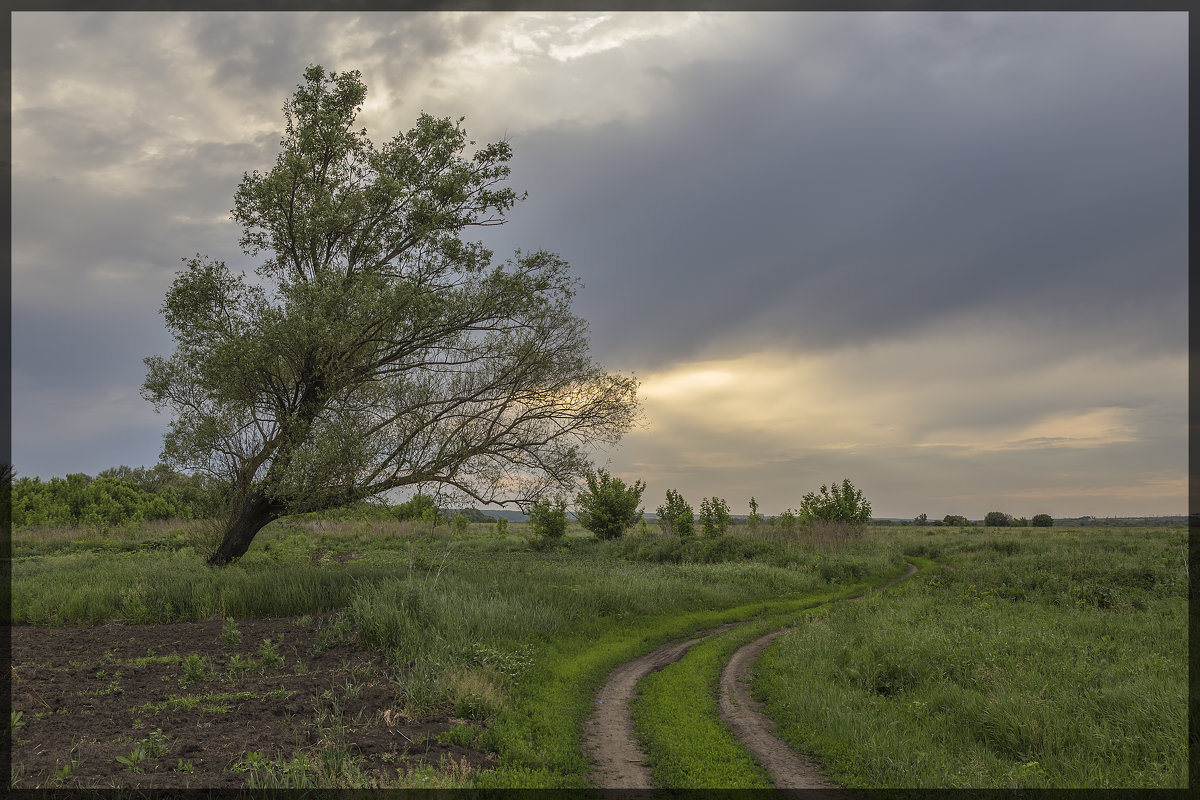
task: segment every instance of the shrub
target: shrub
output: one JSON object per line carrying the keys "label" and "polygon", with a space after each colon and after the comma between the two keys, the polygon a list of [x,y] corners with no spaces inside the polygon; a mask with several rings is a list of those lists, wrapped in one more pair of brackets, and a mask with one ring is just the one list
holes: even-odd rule
{"label": "shrub", "polygon": [[499,516],[496,521],[497,531],[497,535],[502,537],[507,534],[508,522],[507,517]]}
{"label": "shrub", "polygon": [[799,511],[801,519],[807,522],[818,520],[864,525],[871,521],[871,505],[864,497],[862,492],[854,487],[849,479],[844,479],[840,485],[835,483],[829,487],[822,485],[818,492],[810,492],[803,497]]}
{"label": "shrub", "polygon": [[948,526],[958,526],[963,527],[970,526],[971,522],[964,516],[958,515],[946,515],[943,519],[943,523]]}
{"label": "shrub", "polygon": [[427,512],[432,511],[435,517],[437,513],[436,503],[432,497],[419,493],[407,501],[392,508],[398,521],[420,521],[426,518]]}
{"label": "shrub", "polygon": [[628,486],[619,478],[612,477],[606,469],[586,474],[587,489],[579,493],[576,498],[578,520],[583,527],[592,532],[600,539],[617,539],[642,516],[643,510],[638,506],[645,487],[645,483],[639,480]]}
{"label": "shrub", "polygon": [[999,527],[1008,526],[1011,520],[1011,516],[1002,512],[996,511],[986,513],[984,520],[984,525],[990,527]]}
{"label": "shrub", "polygon": [[537,536],[546,539],[559,539],[565,535],[568,523],[565,499],[559,496],[552,501],[546,497],[538,501],[530,507],[528,514],[530,530]]}
{"label": "shrub", "polygon": [[666,503],[656,510],[660,525],[665,535],[669,536],[676,535],[683,537],[691,536],[694,532],[694,516],[692,507],[687,503],[679,492],[672,489],[666,491]]}
{"label": "shrub", "polygon": [[1054,521],[1050,514],[1037,514],[1032,517],[1031,524],[1034,527],[1052,527]]}
{"label": "shrub", "polygon": [[700,514],[700,522],[704,537],[714,537],[724,535],[728,529],[732,519],[726,502],[718,497],[702,499]]}

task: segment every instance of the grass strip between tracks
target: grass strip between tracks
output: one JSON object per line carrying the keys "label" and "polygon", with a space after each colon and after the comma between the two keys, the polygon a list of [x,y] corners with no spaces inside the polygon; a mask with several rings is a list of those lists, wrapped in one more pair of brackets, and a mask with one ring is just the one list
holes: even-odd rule
{"label": "grass strip between tracks", "polygon": [[[902,570],[879,576],[854,590],[813,598],[782,613],[773,613],[761,619],[716,635],[692,647],[681,660],[641,681],[633,707],[634,722],[639,741],[645,750],[656,786],[675,788],[772,789],[771,779],[746,747],[739,742],[719,716],[718,701],[720,676],[732,655],[739,647],[768,632],[793,625],[798,613],[807,613],[828,607],[830,601],[850,597],[868,586],[876,587],[904,574]],[[923,559],[908,559],[926,570],[933,562]]]}
{"label": "grass strip between tracks", "polygon": [[[833,600],[848,598],[903,573],[904,566],[862,582],[844,585],[832,592],[808,593],[801,597],[753,603],[722,610],[707,610],[680,615],[601,620],[549,643],[521,689],[488,730],[477,733],[472,744],[498,752],[500,763],[495,770],[478,774],[474,783],[477,788],[530,788],[587,789],[591,763],[581,746],[583,725],[594,709],[594,696],[611,671],[624,662],[648,653],[663,643],[727,623],[760,619],[786,622],[787,616]],[[709,694],[716,725],[716,694]]]}

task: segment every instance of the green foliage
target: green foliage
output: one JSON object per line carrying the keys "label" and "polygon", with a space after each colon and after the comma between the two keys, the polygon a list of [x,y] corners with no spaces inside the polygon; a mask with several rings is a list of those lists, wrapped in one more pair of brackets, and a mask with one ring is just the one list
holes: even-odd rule
{"label": "green foliage", "polygon": [[548,498],[544,498],[530,506],[528,513],[529,526],[534,535],[542,539],[560,539],[565,535],[568,525],[565,500],[562,496],[558,496],[552,501]]}
{"label": "green foliage", "polygon": [[836,781],[849,787],[905,786],[915,788],[1179,788],[1187,785],[1188,751],[1187,592],[1183,553],[1173,554],[1180,538],[1158,529],[1133,533],[1089,532],[1086,538],[1065,533],[994,527],[966,538],[951,530],[922,535],[922,543],[939,549],[956,570],[928,570],[881,596],[835,605],[783,636],[764,653],[755,670],[754,689],[785,742],[818,758]]}
{"label": "green foliage", "polygon": [[[65,478],[53,477],[44,483],[39,477],[17,479],[12,485],[12,524],[17,528],[49,525],[105,527],[146,520],[187,519],[210,514],[214,508],[213,491],[188,482],[185,477],[171,472],[172,478],[156,483],[144,478],[140,484],[128,479],[105,475],[117,469],[103,471],[100,477],[94,479],[83,473],[69,474]],[[118,469],[131,472],[127,466]]]}
{"label": "green foliage", "polygon": [[800,521],[800,515],[791,508],[786,508],[774,521],[776,527],[785,539],[791,539],[796,535]]}
{"label": "green foliage", "polygon": [[752,534],[756,532],[763,519],[758,510],[758,503],[752,495],[749,502],[750,513],[747,518],[747,524],[749,529]]}
{"label": "green foliage", "polygon": [[196,683],[203,682],[209,679],[211,670],[206,657],[201,656],[197,654],[190,654],[182,662],[183,673],[182,682],[187,683]]}
{"label": "green foliage", "polygon": [[219,637],[226,647],[232,647],[237,645],[241,640],[243,634],[238,628],[235,618],[227,617],[223,621],[222,630]]}
{"label": "green foliage", "polygon": [[1052,527],[1054,523],[1054,520],[1052,516],[1048,514],[1037,514],[1032,517],[1031,521],[1032,527]]}
{"label": "green foliage", "polygon": [[816,520],[831,522],[839,522],[857,525],[867,525],[871,520],[871,505],[864,497],[862,491],[855,488],[849,479],[844,479],[840,485],[835,483],[828,487],[823,484],[817,492],[810,492],[803,497],[799,511],[800,518],[806,522]]}
{"label": "green foliage", "polygon": [[997,511],[993,511],[986,514],[984,520],[984,526],[989,527],[1001,527],[1008,526],[1012,520],[1011,515]]}
{"label": "green foliage", "polygon": [[677,490],[669,489],[666,493],[666,502],[656,510],[660,527],[666,536],[688,537],[694,535],[694,513],[692,508]]}
{"label": "green foliage", "polygon": [[643,511],[638,505],[646,485],[640,479],[628,487],[622,479],[612,477],[607,470],[601,469],[594,472],[590,471],[585,476],[587,488],[579,493],[576,498],[578,520],[583,527],[592,532],[600,539],[619,539],[624,532],[641,518]]}
{"label": "green foliage", "polygon": [[728,529],[732,519],[728,505],[723,499],[716,497],[702,499],[699,516],[702,532],[705,537],[711,538],[724,535]]}
{"label": "green foliage", "polygon": [[943,519],[943,524],[949,526],[967,527],[972,524],[965,516],[957,515],[946,515]]}
{"label": "green foliage", "polygon": [[471,228],[498,225],[521,197],[507,185],[512,148],[505,140],[473,148],[459,120],[420,115],[414,126],[377,147],[355,123],[368,91],[358,71],[333,72],[311,65],[284,108],[285,129],[274,167],[245,173],[234,196],[233,220],[241,226],[240,246],[251,259],[263,255],[254,281],[199,253],[187,260],[166,295],[162,311],[175,345],[172,356],[149,356],[142,396],[173,415],[162,449],[166,463],[215,475],[228,490],[231,526],[210,563],[227,564],[245,553],[258,530],[281,516],[341,506],[411,485],[446,485],[485,502],[533,499],[582,475],[589,465],[583,449],[590,442],[616,443],[637,415],[636,379],[604,371],[589,358],[586,323],[571,311],[577,282],[565,261],[548,251],[520,252],[496,265],[491,250],[463,238]]}
{"label": "green foliage", "polygon": [[[649,675],[640,682],[632,710],[635,729],[646,750],[655,785],[675,789],[710,789],[717,786],[733,795],[747,789],[768,790],[772,788],[770,777],[721,720],[718,709],[717,690],[720,674],[737,647],[766,632],[770,628],[759,623],[740,626],[694,645],[681,660]],[[794,621],[776,621],[777,627]]]}
{"label": "green foliage", "polygon": [[438,511],[434,497],[418,493],[409,500],[393,507],[393,511],[397,519],[401,521],[420,521],[425,520],[427,515],[431,513],[436,516]]}
{"label": "green foliage", "polygon": [[507,531],[509,522],[507,518],[503,516],[499,516],[496,521],[497,531],[497,535],[502,537],[507,535]]}
{"label": "green foliage", "polygon": [[467,532],[470,523],[467,516],[461,513],[456,513],[451,521],[451,527],[455,534],[460,536],[465,534]]}

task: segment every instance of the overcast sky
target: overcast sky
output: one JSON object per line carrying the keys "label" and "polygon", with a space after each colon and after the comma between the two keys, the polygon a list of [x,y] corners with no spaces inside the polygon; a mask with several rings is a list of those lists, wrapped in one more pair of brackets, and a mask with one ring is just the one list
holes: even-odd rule
{"label": "overcast sky", "polygon": [[360,121],[377,144],[412,125],[420,111],[459,118],[480,144],[507,136],[515,150],[511,185],[530,194],[486,240],[501,258],[516,248],[553,250],[571,263],[584,284],[575,308],[590,322],[595,359],[641,380],[646,424],[597,460],[623,477],[647,481],[647,511],[675,487],[697,507],[703,496],[720,495],[740,514],[752,494],[773,515],[824,483],[849,477],[873,503],[875,516],[1031,514],[1118,516],[1187,513],[1187,16],[1181,13],[752,13],[454,13],[19,13],[13,15],[13,458],[18,474],[47,476],[156,463],[167,421],[139,396],[145,356],[171,352],[158,308],[182,258],[200,252],[251,272],[229,213],[241,174],[273,165],[283,124],[281,108],[309,63],[362,72],[369,93]]}

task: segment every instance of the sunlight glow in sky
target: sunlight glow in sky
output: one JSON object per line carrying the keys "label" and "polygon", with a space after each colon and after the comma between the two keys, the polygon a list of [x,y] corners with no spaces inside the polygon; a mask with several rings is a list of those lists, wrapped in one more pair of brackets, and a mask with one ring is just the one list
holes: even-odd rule
{"label": "sunlight glow in sky", "polygon": [[228,213],[243,172],[270,167],[278,150],[283,106],[309,63],[361,71],[369,93],[359,121],[377,145],[412,125],[420,111],[459,118],[479,145],[506,137],[514,147],[511,185],[530,197],[482,237],[502,261],[516,248],[557,252],[583,281],[575,310],[589,322],[596,361],[642,380],[646,424],[597,460],[623,478],[646,480],[649,511],[674,487],[693,502],[720,495],[740,514],[753,494],[765,513],[778,513],[821,484],[848,477],[864,491],[880,517],[1011,514],[1126,516],[1187,513],[1187,346],[1187,16],[1173,13],[281,13],[69,13],[13,14],[12,109],[13,460],[19,474],[48,476],[156,463],[166,421],[138,396],[146,356],[170,351],[159,308],[182,258],[200,252],[252,273]]}

